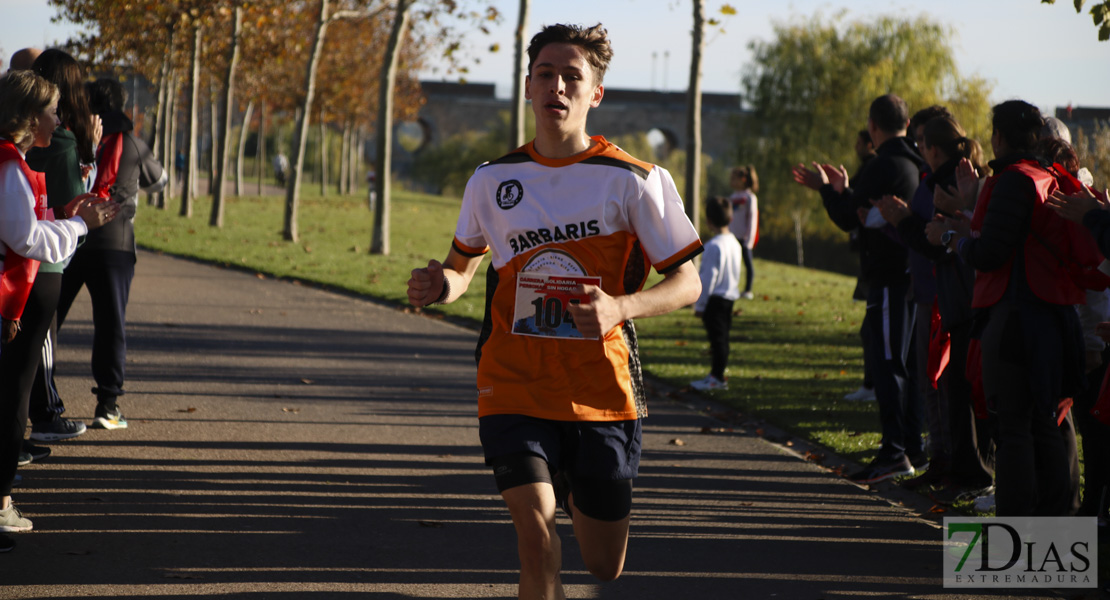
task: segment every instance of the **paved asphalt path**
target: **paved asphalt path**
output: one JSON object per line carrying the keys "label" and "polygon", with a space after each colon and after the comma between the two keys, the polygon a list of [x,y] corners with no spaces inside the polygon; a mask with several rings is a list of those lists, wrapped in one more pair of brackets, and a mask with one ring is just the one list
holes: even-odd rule
{"label": "paved asphalt path", "polygon": [[[22,469],[24,481],[13,497],[36,528],[18,536],[15,550],[0,557],[0,598],[153,598],[209,597],[250,599],[477,598],[515,596],[515,534],[479,452],[475,413],[473,331],[352,297],[144,252],[140,256],[129,312],[128,393],[121,404],[131,428],[115,431],[91,430],[80,438],[54,444],[54,456]],[[749,424],[726,425],[704,414],[705,400],[656,388],[645,425],[643,465],[636,489],[627,571],[618,581],[600,586],[583,568],[568,520],[561,519],[567,597],[651,599],[710,598],[850,599],[863,598],[1076,598],[1072,594],[957,594],[940,586],[941,534],[927,504],[888,485],[877,491],[861,488],[767,440],[768,431]],[[88,367],[91,326],[87,296],[81,294],[61,335],[60,383],[71,417],[90,421],[94,406]]]}

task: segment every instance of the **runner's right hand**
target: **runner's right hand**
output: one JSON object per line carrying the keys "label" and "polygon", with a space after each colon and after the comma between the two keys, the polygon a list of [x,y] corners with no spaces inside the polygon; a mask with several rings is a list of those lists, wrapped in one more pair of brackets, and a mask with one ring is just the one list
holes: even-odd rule
{"label": "runner's right hand", "polygon": [[443,290],[444,277],[442,264],[435,260],[430,260],[427,267],[412,270],[407,293],[410,302],[413,306],[422,307],[433,303],[438,299]]}

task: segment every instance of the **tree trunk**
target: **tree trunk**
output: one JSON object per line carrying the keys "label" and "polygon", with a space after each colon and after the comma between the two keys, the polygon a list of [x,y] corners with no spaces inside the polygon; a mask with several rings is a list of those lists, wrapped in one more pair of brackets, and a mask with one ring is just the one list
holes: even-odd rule
{"label": "tree trunk", "polygon": [[265,131],[266,109],[266,104],[264,101],[260,103],[259,122],[256,146],[257,195],[263,196],[263,183],[267,164],[266,157]]}
{"label": "tree trunk", "polygon": [[328,176],[328,155],[327,132],[326,124],[324,122],[324,111],[321,107],[319,118],[319,130],[320,134],[319,139],[320,163],[320,180],[321,198],[326,198],[328,192],[327,188]]}
{"label": "tree trunk", "polygon": [[794,223],[797,258],[797,266],[804,266],[803,230],[810,214],[809,210],[796,209],[791,211],[791,216]]}
{"label": "tree trunk", "polygon": [[351,121],[347,119],[344,123],[340,147],[339,166],[339,173],[336,183],[337,194],[343,195],[349,193],[349,179],[348,175],[349,167],[349,159],[351,128]]}
{"label": "tree trunk", "polygon": [[527,57],[525,48],[530,9],[530,0],[520,0],[519,7],[518,23],[515,35],[515,63],[512,98],[512,120],[510,130],[509,151],[522,147],[525,142],[525,78],[527,66]]}
{"label": "tree trunk", "polygon": [[349,172],[350,176],[349,187],[349,193],[356,196],[358,193],[363,161],[363,143],[364,139],[362,129],[356,126],[352,136],[352,147],[350,153],[350,159],[351,163]]}
{"label": "tree trunk", "polygon": [[[149,146],[154,157],[166,163],[164,151],[165,146],[164,139],[166,138],[169,127],[168,108],[171,83],[171,57],[173,53],[174,37],[173,27],[168,27],[169,38],[160,73],[158,89],[157,107],[155,121]],[[155,194],[147,194],[148,205],[165,204],[161,197],[165,190],[164,189]],[[172,178],[169,168],[165,167],[166,173]]]}
{"label": "tree trunk", "polygon": [[375,193],[377,197],[374,215],[373,237],[371,243],[371,253],[385,255],[390,254],[390,206],[392,131],[392,122],[394,99],[394,90],[400,45],[406,34],[410,23],[409,10],[414,0],[398,0],[397,9],[382,65],[378,117]]}
{"label": "tree trunk", "polygon": [[200,73],[200,58],[202,38],[202,27],[194,27],[193,51],[191,61],[190,92],[189,122],[188,138],[186,142],[186,173],[184,174],[181,201],[180,216],[192,217],[193,201],[195,195],[197,160],[197,140],[198,132]]}
{"label": "tree trunk", "polygon": [[235,187],[235,195],[238,197],[244,195],[245,183],[244,179],[245,157],[245,146],[249,131],[249,127],[253,113],[254,104],[252,99],[248,104],[245,110],[239,137],[236,166]]}
{"label": "tree trunk", "polygon": [[177,180],[176,148],[179,122],[178,105],[180,93],[179,86],[179,74],[176,69],[171,72],[171,80],[168,98],[167,112],[168,122],[167,134],[163,140],[165,161],[164,165],[167,170],[168,178],[166,187],[159,196],[157,208],[165,210],[167,206],[167,199],[173,197],[176,188]]}
{"label": "tree trunk", "polygon": [[328,0],[321,0],[320,15],[314,34],[311,53],[306,69],[303,103],[294,133],[293,156],[286,193],[283,238],[288,241],[298,241],[297,220],[300,187],[309,123],[310,109],[314,100],[317,70],[328,25]]}
{"label": "tree trunk", "polygon": [[[235,104],[234,96],[236,69],[239,63],[243,7],[236,5],[234,9],[231,45],[229,52],[228,65],[224,82],[224,95],[220,102],[223,113],[219,124],[218,147],[214,149],[217,156],[215,174],[216,183],[213,192],[212,212],[210,216],[210,226],[223,227],[225,205],[224,196],[226,172],[228,166],[231,137],[232,115]],[[240,182],[239,171],[237,169],[236,186],[236,195],[240,192],[239,186]],[[244,121],[244,132],[247,125]]]}
{"label": "tree trunk", "polygon": [[687,138],[685,171],[686,176],[685,191],[685,201],[686,213],[695,227],[699,226],[701,201],[700,182],[702,137],[701,136],[701,111],[702,105],[701,82],[701,72],[702,56],[704,48],[705,8],[705,0],[693,0],[694,8],[694,24],[693,28],[689,84],[687,102],[686,129]]}
{"label": "tree trunk", "polygon": [[[216,177],[218,168],[218,155],[217,148],[219,135],[220,107],[219,92],[215,77],[209,77],[209,130],[208,134],[210,139],[208,146],[209,150],[208,157],[208,194],[214,197],[217,181]],[[223,182],[218,182],[220,186]]]}

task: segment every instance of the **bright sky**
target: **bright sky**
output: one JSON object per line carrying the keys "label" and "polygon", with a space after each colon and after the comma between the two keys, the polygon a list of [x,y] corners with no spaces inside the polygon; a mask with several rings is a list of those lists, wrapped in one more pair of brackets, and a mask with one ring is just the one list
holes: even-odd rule
{"label": "bright sky", "polygon": [[[958,66],[963,75],[977,74],[994,82],[994,102],[1018,97],[1030,101],[1050,114],[1059,105],[1110,107],[1110,42],[1099,42],[1089,14],[1075,14],[1071,0],[1060,0],[1053,6],[1035,0],[727,0],[739,13],[724,20],[725,33],[709,33],[703,68],[703,91],[739,93],[741,68],[750,57],[748,45],[752,40],[770,40],[772,23],[812,14],[832,15],[844,10],[849,18],[864,19],[881,14],[905,17],[925,16],[955,29],[953,41]],[[609,30],[615,53],[605,84],[614,88],[685,90],[688,77],[691,5],[683,0],[533,0],[529,28],[533,33],[543,25],[560,22],[588,24],[602,22]],[[44,46],[67,37],[74,28],[49,22],[54,13],[45,0],[0,0],[0,53],[5,63],[12,52],[27,45]],[[490,37],[475,33],[469,40],[474,55],[483,61],[467,76],[471,82],[496,82],[499,95],[506,96],[511,80],[513,37],[519,0],[493,0],[505,18]],[[722,0],[706,0],[710,13],[714,16]],[[495,42],[501,46],[497,54],[489,54],[486,49]]]}

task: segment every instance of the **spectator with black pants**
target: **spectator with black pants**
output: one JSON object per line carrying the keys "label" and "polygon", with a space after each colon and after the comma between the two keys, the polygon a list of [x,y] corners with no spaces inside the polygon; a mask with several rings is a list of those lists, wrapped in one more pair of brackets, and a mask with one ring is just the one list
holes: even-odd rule
{"label": "spectator with black pants", "polygon": [[[90,233],[83,245],[78,249],[63,275],[56,324],[62,326],[74,299],[83,287],[87,286],[92,303],[94,328],[92,366],[97,404],[93,426],[105,429],[126,429],[127,423],[118,407],[118,398],[123,395],[126,353],[125,318],[130,286],[134,275],[136,256],[133,222],[138,203],[137,196],[140,190],[158,191],[168,178],[147,146],[132,133],[133,123],[122,111],[127,96],[119,82],[113,79],[102,79],[88,85],[90,107],[104,122],[104,138],[97,151],[97,175],[91,191],[99,196],[113,198],[121,207],[120,217],[107,226]],[[35,394],[56,396],[52,371],[40,368]]]}
{"label": "spectator with black pants", "polygon": [[1085,292],[1073,279],[1064,265],[1095,266],[1101,258],[1090,239],[1080,235],[1077,226],[1062,219],[1044,204],[1065,175],[1049,170],[1032,154],[1043,120],[1037,108],[1017,99],[994,106],[992,118],[993,174],[984,185],[972,219],[945,219],[947,245],[977,271],[972,306],[981,311],[975,327],[981,332],[983,386],[988,408],[998,414],[996,485],[997,515],[1002,516],[1064,516],[1074,514],[1078,476],[1071,417],[1061,400],[1076,397],[1085,386],[1084,345],[1075,305],[1085,303]]}
{"label": "spectator with black pants", "polygon": [[699,298],[695,305],[695,314],[702,318],[710,345],[711,359],[711,369],[709,375],[703,379],[690,383],[693,388],[700,390],[728,389],[725,375],[730,349],[729,341],[734,303],[740,296],[737,287],[743,255],[743,246],[729,229],[734,214],[729,199],[721,197],[710,197],[706,203],[706,219],[716,235],[704,245],[705,250],[699,273],[702,285]]}
{"label": "spectator with black pants", "polygon": [[869,465],[849,477],[859,483],[873,483],[897,476],[909,475],[928,466],[928,459],[921,434],[923,411],[913,385],[913,373],[907,368],[915,308],[909,296],[908,250],[897,240],[897,233],[883,221],[876,208],[870,216],[871,202],[889,194],[905,198],[911,197],[918,184],[923,161],[911,140],[906,137],[909,115],[905,102],[896,95],[888,94],[873,101],[869,110],[868,129],[877,152],[850,187],[845,169],[815,163],[816,171],[799,164],[794,170],[795,181],[820,192],[825,209],[834,223],[844,231],[859,229],[861,276],[869,286],[867,305],[876,394],[882,430],[882,441],[878,454]]}

